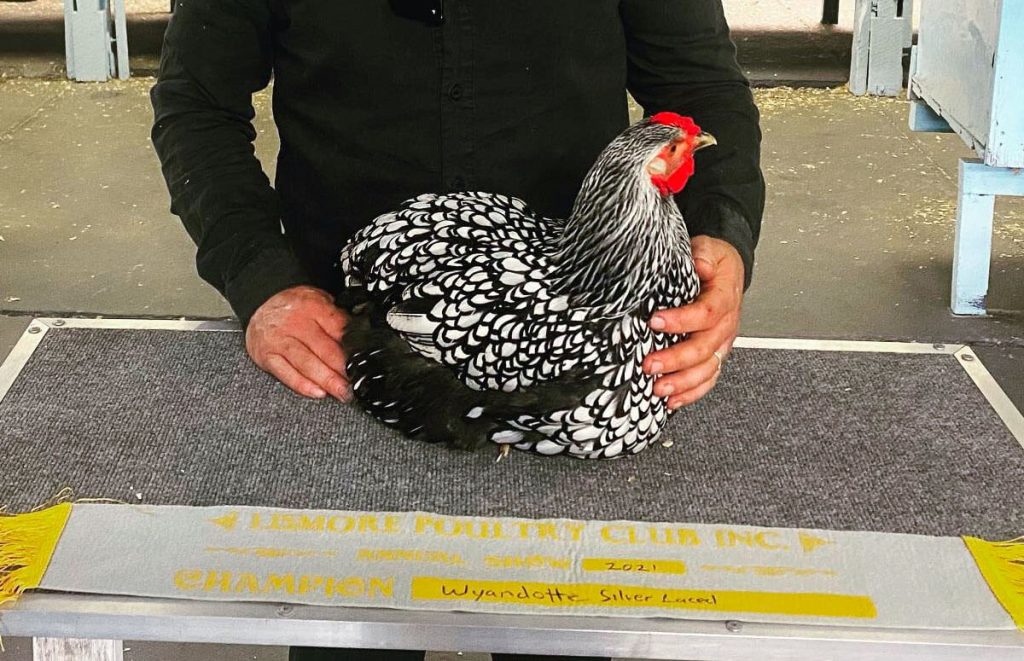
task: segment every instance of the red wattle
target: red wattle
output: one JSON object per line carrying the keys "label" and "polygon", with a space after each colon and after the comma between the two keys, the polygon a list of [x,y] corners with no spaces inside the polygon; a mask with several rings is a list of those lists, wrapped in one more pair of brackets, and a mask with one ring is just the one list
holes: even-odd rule
{"label": "red wattle", "polygon": [[693,159],[687,159],[673,172],[669,176],[661,175],[653,175],[651,178],[652,183],[656,186],[662,195],[673,195],[679,193],[685,186],[688,180],[693,174],[695,169]]}

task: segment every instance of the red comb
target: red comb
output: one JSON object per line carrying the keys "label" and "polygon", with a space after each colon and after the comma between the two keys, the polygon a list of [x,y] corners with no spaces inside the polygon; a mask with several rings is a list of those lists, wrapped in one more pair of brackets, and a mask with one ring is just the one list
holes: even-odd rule
{"label": "red comb", "polygon": [[675,126],[681,129],[686,133],[692,135],[698,135],[701,131],[700,127],[696,124],[692,118],[680,115],[676,113],[667,111],[658,113],[650,117],[651,123]]}

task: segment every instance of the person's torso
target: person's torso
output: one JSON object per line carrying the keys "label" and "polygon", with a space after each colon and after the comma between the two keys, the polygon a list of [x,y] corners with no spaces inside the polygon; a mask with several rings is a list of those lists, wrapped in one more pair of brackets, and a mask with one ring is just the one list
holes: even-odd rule
{"label": "person's torso", "polygon": [[540,215],[567,215],[580,183],[599,151],[627,124],[625,43],[617,0],[517,0],[444,0],[444,24],[438,27],[395,15],[388,0],[328,3],[317,0],[275,0],[274,112],[281,139],[276,181],[286,229],[299,252],[319,279],[328,279],[337,250],[350,234],[406,199],[427,191],[480,190],[519,196]]}

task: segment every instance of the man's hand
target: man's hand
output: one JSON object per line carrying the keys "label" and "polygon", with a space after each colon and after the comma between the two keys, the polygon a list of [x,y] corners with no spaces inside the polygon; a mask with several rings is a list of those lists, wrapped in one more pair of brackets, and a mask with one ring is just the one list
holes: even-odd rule
{"label": "man's hand", "polygon": [[337,399],[348,402],[352,397],[345,370],[346,359],[340,344],[348,316],[334,305],[333,297],[325,291],[309,286],[298,286],[281,291],[262,304],[251,318],[245,334],[246,349],[254,362],[298,394],[313,398],[323,398],[329,394]]}
{"label": "man's hand", "polygon": [[673,410],[696,402],[714,387],[720,373],[721,364],[731,349],[738,331],[744,283],[744,266],[738,251],[726,241],[699,235],[692,240],[694,264],[701,283],[701,292],[695,301],[683,307],[657,311],[648,323],[653,330],[677,334],[688,333],[688,337],[678,344],[647,356],[644,363],[645,372],[661,376],[655,382],[655,395],[669,397],[668,406]]}

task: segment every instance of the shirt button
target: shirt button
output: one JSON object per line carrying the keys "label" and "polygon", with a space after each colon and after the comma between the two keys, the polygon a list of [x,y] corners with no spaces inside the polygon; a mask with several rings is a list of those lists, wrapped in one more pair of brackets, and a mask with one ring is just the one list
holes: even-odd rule
{"label": "shirt button", "polygon": [[463,96],[464,92],[462,84],[456,83],[451,86],[449,90],[449,96],[452,100],[456,101],[460,100]]}

